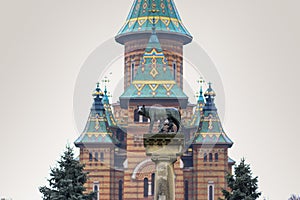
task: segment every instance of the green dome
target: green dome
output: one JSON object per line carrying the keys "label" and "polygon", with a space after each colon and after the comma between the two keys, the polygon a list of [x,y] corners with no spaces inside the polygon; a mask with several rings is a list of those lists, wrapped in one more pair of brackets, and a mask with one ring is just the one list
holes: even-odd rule
{"label": "green dome", "polygon": [[140,33],[146,33],[151,34],[153,23],[155,23],[157,34],[173,34],[182,40],[184,44],[190,43],[192,40],[192,36],[184,26],[173,1],[174,0],[135,0],[132,7],[130,12],[124,25],[119,32],[116,37],[116,41],[122,44],[132,35]]}

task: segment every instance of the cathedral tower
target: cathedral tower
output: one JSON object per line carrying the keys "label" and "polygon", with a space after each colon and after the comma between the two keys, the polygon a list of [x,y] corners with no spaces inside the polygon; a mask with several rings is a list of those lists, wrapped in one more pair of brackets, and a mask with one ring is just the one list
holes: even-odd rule
{"label": "cathedral tower", "polygon": [[193,178],[192,182],[193,194],[190,195],[195,199],[200,200],[214,200],[223,197],[222,189],[227,187],[225,176],[228,171],[229,174],[234,163],[228,156],[228,150],[233,144],[233,143],[224,131],[214,102],[216,94],[209,83],[209,87],[204,95],[205,99],[205,105],[203,109],[203,114],[201,117],[198,129],[192,146],[193,150]]}
{"label": "cathedral tower", "polygon": [[137,71],[138,66],[140,63],[152,31],[152,25],[155,24],[158,38],[159,38],[162,49],[168,62],[168,65],[171,70],[173,78],[177,83],[179,87],[183,88],[183,45],[190,43],[192,41],[192,37],[184,26],[174,3],[173,0],[135,0],[125,23],[115,38],[117,42],[125,46],[124,75],[124,89],[129,87]]}
{"label": "cathedral tower", "polygon": [[[228,150],[233,144],[223,130],[214,101],[216,94],[210,84],[204,95],[200,85],[198,100],[196,105],[190,104],[187,96],[183,90],[183,46],[191,42],[192,37],[183,24],[173,0],[135,0],[124,25],[115,38],[118,43],[124,45],[124,91],[112,108],[109,102],[106,86],[103,93],[98,85],[94,94],[94,102],[85,128],[81,136],[75,141],[75,145],[80,148],[80,162],[85,165],[85,170],[89,172],[89,179],[86,185],[88,192],[97,191],[97,200],[136,200],[140,199],[147,200],[154,200],[155,165],[146,154],[143,142],[143,135],[149,132],[149,120],[138,113],[137,105],[171,107],[179,109],[181,113],[181,132],[186,135],[187,147],[186,152],[174,163],[176,200],[216,200],[222,196],[221,190],[226,187],[225,176],[226,172],[230,173],[234,161],[228,157]],[[156,121],[152,133],[159,132],[158,121]]]}
{"label": "cathedral tower", "polygon": [[[113,127],[114,123],[114,119],[109,115],[109,109],[105,109],[103,102],[103,96],[105,96],[98,86],[93,94],[94,100],[86,126],[82,134],[75,142],[75,146],[80,148],[80,154],[79,158],[81,163],[85,165],[85,171],[88,172],[88,180],[85,186],[87,190],[96,192],[97,196],[96,200],[113,199],[118,199],[119,192],[122,196],[123,184],[123,176],[122,172],[118,171],[118,166],[115,162],[115,150],[119,143],[119,141],[114,138],[110,127]],[[108,101],[104,98],[105,105],[107,106]]]}

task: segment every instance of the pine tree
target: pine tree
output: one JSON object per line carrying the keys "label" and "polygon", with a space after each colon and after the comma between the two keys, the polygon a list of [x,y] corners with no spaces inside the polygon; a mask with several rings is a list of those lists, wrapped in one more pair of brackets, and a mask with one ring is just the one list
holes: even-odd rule
{"label": "pine tree", "polygon": [[300,196],[298,196],[294,194],[287,200],[300,200]]}
{"label": "pine tree", "polygon": [[235,175],[227,174],[226,178],[228,186],[231,189],[228,191],[224,189],[222,191],[224,196],[226,200],[254,200],[258,198],[261,194],[260,192],[257,192],[258,187],[257,185],[258,181],[258,177],[256,177],[252,178],[252,173],[249,164],[245,164],[245,159],[242,159],[239,165],[235,167]]}
{"label": "pine tree", "polygon": [[74,157],[73,149],[71,147],[67,146],[65,151],[58,162],[58,167],[51,168],[50,177],[51,177],[48,181],[50,187],[43,186],[38,189],[43,195],[43,200],[91,200],[95,197],[95,193],[84,194],[85,189],[83,185],[87,180],[87,173],[83,172],[84,166],[79,163]]}

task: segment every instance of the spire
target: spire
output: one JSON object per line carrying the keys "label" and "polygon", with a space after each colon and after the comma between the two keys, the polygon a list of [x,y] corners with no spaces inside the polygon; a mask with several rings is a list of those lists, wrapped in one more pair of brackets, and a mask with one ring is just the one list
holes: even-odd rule
{"label": "spire", "polygon": [[100,88],[100,84],[98,82],[95,90],[92,95],[94,98],[94,100],[86,126],[83,132],[79,138],[75,141],[75,145],[78,147],[82,145],[87,145],[108,144],[113,144],[117,142],[111,137],[111,133],[109,129],[109,125],[106,119],[106,114],[104,106],[102,102],[103,97],[103,93]]}
{"label": "spire", "polygon": [[200,89],[198,99],[198,105],[200,103],[204,104],[203,91],[202,87],[204,82],[206,82],[202,79],[204,78],[201,78],[197,81],[200,85]]}
{"label": "spire", "polygon": [[110,81],[106,75],[102,81],[103,84],[104,82],[104,88],[105,86],[103,100],[103,104],[109,104],[109,99],[110,95],[108,95],[107,86],[107,85]]}
{"label": "spire", "polygon": [[[120,102],[126,99],[166,99],[164,98],[173,99],[179,99],[183,100],[186,104],[188,97],[184,93],[181,88],[177,85],[172,74],[162,50],[159,40],[155,31],[153,31],[150,38],[141,62],[137,70],[137,72],[131,85],[128,87],[120,98]],[[183,108],[187,105],[181,105]]]}
{"label": "spire", "polygon": [[212,85],[213,84],[209,83],[209,87],[205,93],[204,95],[205,99],[205,105],[203,109],[203,114],[201,117],[197,132],[195,137],[194,144],[211,145],[226,145],[230,147],[234,144],[233,143],[224,131],[214,102],[216,94],[214,90],[212,89]]}
{"label": "spire", "polygon": [[205,105],[204,110],[210,111],[214,110],[217,111],[217,109],[214,102],[216,94],[214,90],[212,88],[212,84],[211,82],[207,83],[209,84],[209,88],[207,90],[204,95],[206,101]]}
{"label": "spire", "polygon": [[196,82],[200,84],[200,88],[199,92],[196,93],[196,97],[198,97],[197,105],[196,106],[195,111],[191,119],[189,126],[192,127],[197,127],[199,124],[201,117],[203,114],[203,108],[205,103],[204,100],[202,86],[205,81],[204,82],[203,78],[201,78]]}
{"label": "spire", "polygon": [[109,101],[109,97],[112,97],[109,93],[107,89],[107,85],[106,84],[110,82],[110,81],[106,75],[102,81],[105,85],[104,93],[102,103],[103,101],[105,112],[106,117],[109,127],[116,127],[117,125],[116,121],[112,112],[111,105]]}
{"label": "spire", "polygon": [[174,34],[184,42],[184,44],[190,43],[192,40],[192,36],[188,31],[183,24],[173,0],[150,0],[152,1],[144,0],[135,0],[132,7],[130,12],[124,25],[119,32],[116,37],[117,42],[124,44],[128,35],[143,33],[150,33],[154,23],[156,26],[156,31],[163,34]]}

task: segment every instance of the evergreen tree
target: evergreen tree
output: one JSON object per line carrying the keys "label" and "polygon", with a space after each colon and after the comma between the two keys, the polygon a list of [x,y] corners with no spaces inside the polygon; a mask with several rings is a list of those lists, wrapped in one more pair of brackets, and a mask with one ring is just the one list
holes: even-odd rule
{"label": "evergreen tree", "polygon": [[300,196],[298,196],[294,194],[287,200],[300,200]]}
{"label": "evergreen tree", "polygon": [[60,161],[58,161],[58,167],[51,168],[50,177],[51,177],[48,181],[50,187],[43,186],[38,189],[43,195],[43,200],[91,200],[95,197],[95,193],[84,194],[85,189],[83,185],[87,180],[87,173],[83,172],[84,166],[79,163],[74,157],[73,149],[71,147],[67,146],[66,150],[61,157]]}
{"label": "evergreen tree", "polygon": [[252,173],[249,164],[245,164],[245,159],[242,159],[239,165],[235,167],[235,175],[227,174],[226,178],[229,189],[230,187],[229,191],[228,191],[224,189],[222,191],[224,196],[226,200],[254,200],[258,198],[261,194],[260,192],[257,192],[258,186],[257,187],[258,177],[252,177]]}

